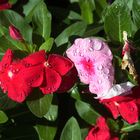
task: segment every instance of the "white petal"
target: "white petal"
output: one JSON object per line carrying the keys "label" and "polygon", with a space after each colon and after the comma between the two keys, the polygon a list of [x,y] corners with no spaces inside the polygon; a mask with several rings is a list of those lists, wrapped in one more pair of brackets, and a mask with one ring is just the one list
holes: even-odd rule
{"label": "white petal", "polygon": [[131,94],[131,89],[136,85],[134,85],[130,82],[126,82],[124,83],[118,84],[114,84],[111,89],[107,92],[102,94],[102,97],[101,95],[99,96],[97,95],[96,99],[107,99],[120,95],[126,95]]}

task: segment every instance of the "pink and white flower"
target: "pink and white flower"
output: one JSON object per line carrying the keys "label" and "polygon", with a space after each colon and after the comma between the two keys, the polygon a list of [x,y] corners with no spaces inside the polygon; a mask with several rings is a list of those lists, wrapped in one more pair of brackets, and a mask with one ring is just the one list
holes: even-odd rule
{"label": "pink and white flower", "polygon": [[67,55],[74,63],[79,75],[80,81],[86,84],[89,84],[89,88],[90,92],[97,94],[97,96],[101,96],[105,93],[108,92],[111,87],[112,87],[114,78],[114,69],[112,63],[112,59],[113,57],[111,52],[108,46],[103,40],[95,38],[84,38],[86,39],[79,38],[81,39],[76,39],[73,45],[66,51]]}

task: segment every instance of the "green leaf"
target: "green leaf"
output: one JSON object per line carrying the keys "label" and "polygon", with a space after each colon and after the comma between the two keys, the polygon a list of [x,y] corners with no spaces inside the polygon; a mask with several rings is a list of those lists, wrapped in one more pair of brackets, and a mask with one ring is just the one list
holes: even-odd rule
{"label": "green leaf", "polygon": [[51,51],[52,45],[53,47],[54,39],[55,38],[47,38],[45,42],[40,46],[39,50],[45,50],[47,52]]}
{"label": "green leaf", "polygon": [[19,29],[20,32],[25,40],[26,41],[30,43],[32,43],[32,29],[25,21],[23,17],[22,17],[17,13],[11,10],[4,10],[6,11],[1,11],[0,14],[0,24],[1,24],[7,27],[8,29],[8,26],[12,24],[13,25],[18,29]]}
{"label": "green leaf", "polygon": [[68,0],[71,2],[69,3],[79,2],[79,0]]}
{"label": "green leaf", "polygon": [[77,120],[73,117],[71,117],[67,122],[62,131],[60,139],[63,140],[81,140],[81,134],[79,126]]}
{"label": "green leaf", "polygon": [[69,37],[73,35],[77,35],[82,36],[84,33],[86,29],[87,25],[85,22],[77,22],[73,24],[66,28],[63,32],[59,34],[55,40],[55,42],[57,46],[58,47],[68,42]]}
{"label": "green leaf", "polygon": [[116,4],[117,3],[122,5],[122,4],[128,7],[130,11],[131,9],[132,11],[132,8],[133,2],[136,0],[132,1],[134,0],[115,0],[114,3]]}
{"label": "green leaf", "polygon": [[18,104],[10,99],[11,98],[8,98],[6,94],[2,93],[1,88],[0,90],[0,109],[6,110],[11,109],[17,106]]}
{"label": "green leaf", "polygon": [[33,18],[32,20],[34,27],[35,32],[38,34],[42,35],[42,37],[46,40],[49,36],[50,38],[51,28],[51,14],[48,10],[45,3],[44,2],[40,2],[40,4],[36,8],[33,14]]}
{"label": "green leaf", "polygon": [[131,132],[135,130],[140,130],[140,122],[133,124],[131,124],[131,125],[125,122],[125,123],[122,129],[121,128],[121,132]]}
{"label": "green leaf", "polygon": [[85,20],[88,24],[92,24],[93,22],[93,10],[95,10],[95,5],[94,0],[79,0],[79,3],[81,11],[81,17],[82,15],[84,22]]}
{"label": "green leaf", "polygon": [[48,112],[46,112],[48,113],[44,115],[45,118],[50,121],[55,121],[57,119],[58,113],[58,106],[56,105],[51,105]]}
{"label": "green leaf", "polygon": [[70,11],[68,17],[68,19],[73,20],[82,20],[82,18],[79,14],[74,11]]}
{"label": "green leaf", "polygon": [[138,29],[139,27],[140,29],[140,1],[138,0],[133,0],[132,11],[132,15],[134,22]]}
{"label": "green leaf", "polygon": [[4,112],[0,110],[0,124],[3,123],[7,122],[8,121],[8,117],[7,116]]}
{"label": "green leaf", "polygon": [[53,96],[52,94],[48,94],[46,95],[42,97],[41,98],[39,94],[38,97],[34,100],[28,100],[27,103],[28,107],[33,114],[38,117],[41,118],[48,112],[51,105],[52,100]]}
{"label": "green leaf", "polygon": [[76,108],[77,111],[80,117],[88,123],[91,124],[96,124],[96,119],[101,116],[100,115],[100,114],[97,113],[90,105],[90,104],[84,102],[79,100],[77,100],[75,104]]}
{"label": "green leaf", "polygon": [[103,14],[102,16],[103,11],[107,8],[108,4],[106,0],[95,0],[95,4],[96,8],[95,10],[97,14],[99,17],[100,18],[102,18]]}
{"label": "green leaf", "polygon": [[57,128],[55,127],[40,125],[36,125],[35,128],[39,136],[39,140],[54,140],[54,139],[56,132]]}
{"label": "green leaf", "polygon": [[29,0],[27,4],[23,6],[23,12],[26,17],[26,19],[28,22],[31,21],[33,14],[33,13],[36,8],[40,3],[42,0]]}
{"label": "green leaf", "polygon": [[85,128],[81,129],[82,140],[85,140],[86,136],[88,135],[89,129],[90,128]]}
{"label": "green leaf", "polygon": [[131,17],[128,7],[125,6],[125,5],[117,3],[112,4],[110,7],[109,7],[105,16],[104,26],[106,34],[107,34],[112,41],[117,42],[123,42],[123,31],[127,31],[129,37],[130,36],[132,35],[132,24]]}
{"label": "green leaf", "polygon": [[77,100],[81,99],[80,94],[78,90],[78,87],[74,87],[71,92],[71,96],[75,99]]}

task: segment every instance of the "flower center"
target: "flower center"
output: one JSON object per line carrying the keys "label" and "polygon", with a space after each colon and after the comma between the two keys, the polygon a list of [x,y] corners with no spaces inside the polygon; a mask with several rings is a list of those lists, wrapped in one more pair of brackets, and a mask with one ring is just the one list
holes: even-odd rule
{"label": "flower center", "polygon": [[8,71],[8,75],[11,79],[13,76],[13,75],[12,71]]}
{"label": "flower center", "polygon": [[50,67],[50,65],[47,60],[45,63],[44,61],[44,66],[46,67]]}
{"label": "flower center", "polygon": [[89,59],[85,60],[87,59],[83,59],[81,62],[82,64],[84,69],[90,74],[94,72],[94,70],[93,61],[92,61]]}

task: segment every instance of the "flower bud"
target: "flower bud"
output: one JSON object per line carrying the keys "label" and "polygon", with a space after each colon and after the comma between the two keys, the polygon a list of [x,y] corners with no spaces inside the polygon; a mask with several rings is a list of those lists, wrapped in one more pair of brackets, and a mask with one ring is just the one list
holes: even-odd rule
{"label": "flower bud", "polygon": [[3,10],[11,8],[13,6],[7,1],[9,0],[0,0],[0,11]]}
{"label": "flower bud", "polygon": [[23,39],[23,38],[20,32],[17,28],[12,25],[10,25],[9,28],[9,33],[12,39],[17,40],[18,40],[22,41]]}

